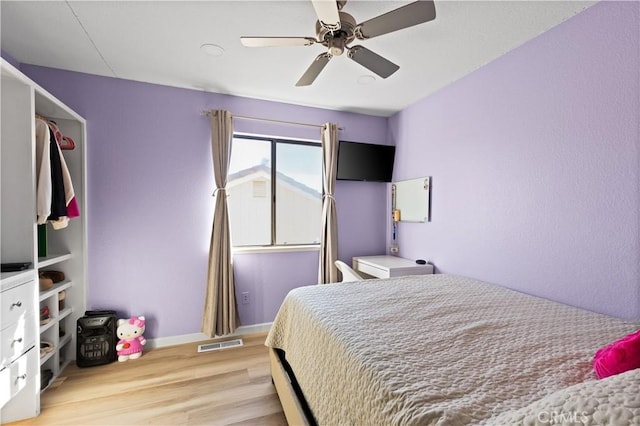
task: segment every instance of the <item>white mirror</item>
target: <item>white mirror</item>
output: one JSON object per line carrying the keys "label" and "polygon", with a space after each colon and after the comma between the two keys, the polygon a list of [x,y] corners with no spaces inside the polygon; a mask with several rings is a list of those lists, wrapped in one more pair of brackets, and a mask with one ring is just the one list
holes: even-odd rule
{"label": "white mirror", "polygon": [[393,210],[399,212],[394,214],[394,220],[398,220],[404,222],[425,222],[430,220],[430,195],[431,181],[430,177],[419,178],[392,183],[392,188]]}

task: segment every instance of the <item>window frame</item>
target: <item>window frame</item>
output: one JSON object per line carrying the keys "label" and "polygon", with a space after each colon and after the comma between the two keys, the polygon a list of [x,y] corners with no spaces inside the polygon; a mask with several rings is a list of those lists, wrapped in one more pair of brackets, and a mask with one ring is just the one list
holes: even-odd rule
{"label": "window frame", "polygon": [[[322,150],[322,143],[320,140],[316,141],[292,139],[287,139],[279,137],[251,135],[239,133],[234,133],[232,136],[233,140],[240,139],[256,140],[270,142],[271,167],[270,182],[271,199],[270,202],[271,224],[270,228],[271,232],[270,244],[266,245],[255,244],[247,245],[232,246],[233,251],[243,251],[250,252],[255,249],[259,250],[278,249],[293,249],[297,248],[306,249],[319,247],[319,242],[283,244],[276,244],[277,221],[276,216],[276,205],[277,201],[276,197],[277,159],[277,144],[282,144],[306,146],[311,146],[316,147]],[[321,199],[324,195],[324,186],[320,191]],[[231,155],[233,155],[233,143],[232,148]],[[322,167],[320,172],[322,180]]]}

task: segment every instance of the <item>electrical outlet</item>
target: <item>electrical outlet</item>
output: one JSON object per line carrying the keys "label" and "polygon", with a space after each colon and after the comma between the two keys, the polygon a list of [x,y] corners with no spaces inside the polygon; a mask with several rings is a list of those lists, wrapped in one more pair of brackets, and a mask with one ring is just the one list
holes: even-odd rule
{"label": "electrical outlet", "polygon": [[248,292],[242,292],[241,295],[241,302],[244,306],[245,305],[250,303],[250,293]]}
{"label": "electrical outlet", "polygon": [[400,251],[399,250],[398,246],[397,246],[394,245],[390,247],[390,253],[395,254],[396,254]]}

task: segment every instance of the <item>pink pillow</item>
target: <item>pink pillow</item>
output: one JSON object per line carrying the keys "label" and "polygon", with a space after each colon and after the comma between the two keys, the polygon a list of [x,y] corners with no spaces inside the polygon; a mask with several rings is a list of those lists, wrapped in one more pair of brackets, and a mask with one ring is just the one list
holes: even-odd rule
{"label": "pink pillow", "polygon": [[600,379],[635,369],[640,367],[640,330],[622,338],[603,348],[597,351],[594,358],[594,370],[598,378]]}

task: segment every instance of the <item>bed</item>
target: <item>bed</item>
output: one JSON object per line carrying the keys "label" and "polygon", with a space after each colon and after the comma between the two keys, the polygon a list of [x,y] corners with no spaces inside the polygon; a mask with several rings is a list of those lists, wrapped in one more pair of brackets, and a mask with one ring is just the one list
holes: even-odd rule
{"label": "bed", "polygon": [[591,363],[596,350],[640,328],[640,324],[621,320],[523,294],[498,286],[465,277],[439,274],[304,287],[292,290],[283,302],[265,342],[270,349],[274,382],[289,424],[350,425],[463,425],[558,424],[573,421],[577,424],[640,424],[640,369],[597,381]]}

